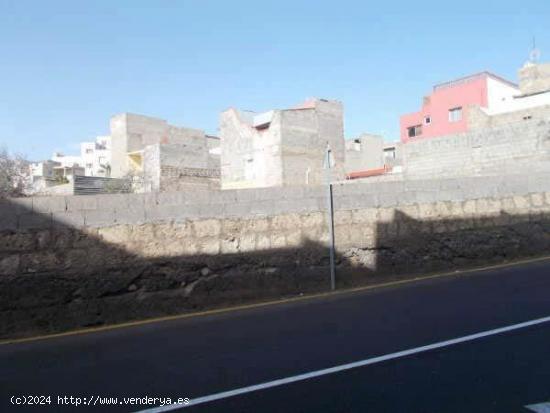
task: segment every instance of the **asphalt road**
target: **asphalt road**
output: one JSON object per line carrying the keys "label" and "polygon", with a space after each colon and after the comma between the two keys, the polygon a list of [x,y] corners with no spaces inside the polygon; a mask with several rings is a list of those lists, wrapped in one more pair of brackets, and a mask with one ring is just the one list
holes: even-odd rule
{"label": "asphalt road", "polygon": [[[402,285],[217,314],[84,334],[0,346],[0,411],[27,412],[98,411],[129,412],[150,409],[153,405],[127,405],[123,398],[186,398],[193,399],[355,362],[511,325],[550,316],[550,261],[493,270],[414,282]],[[390,360],[187,407],[184,412],[527,412],[525,405],[550,401],[550,321],[532,326],[405,356],[397,356]],[[11,405],[12,396],[17,396],[20,403],[27,396],[51,396],[36,400],[46,405]],[[95,402],[97,406],[67,404],[70,396],[81,402]],[[99,406],[105,399],[117,397],[115,406]]]}

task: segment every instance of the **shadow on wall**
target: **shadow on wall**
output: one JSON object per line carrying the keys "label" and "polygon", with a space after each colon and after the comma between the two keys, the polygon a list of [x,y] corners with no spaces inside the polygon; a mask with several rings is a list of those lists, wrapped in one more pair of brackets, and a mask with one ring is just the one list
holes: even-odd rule
{"label": "shadow on wall", "polygon": [[[76,229],[67,224],[51,220],[51,215],[34,213],[26,207],[1,200],[5,207],[18,209],[18,215],[32,214],[35,229],[7,230],[0,232],[0,338],[27,336],[201,310],[311,292],[327,291],[329,287],[328,250],[324,243],[313,240],[305,240],[295,248],[275,248],[253,252],[205,255],[177,255],[147,258],[118,247],[116,239],[105,240],[96,229]],[[422,222],[397,211],[392,219],[375,225],[374,248],[347,248],[337,253],[337,287],[342,288],[403,278],[422,272],[445,270],[549,252],[550,244],[550,220],[547,214],[510,215],[501,213],[496,216],[477,219],[459,219]],[[173,232],[162,235],[174,243],[185,242],[185,223],[174,223],[162,229]],[[151,226],[140,226],[126,231],[152,231]],[[140,239],[140,233],[133,233],[133,239]]]}

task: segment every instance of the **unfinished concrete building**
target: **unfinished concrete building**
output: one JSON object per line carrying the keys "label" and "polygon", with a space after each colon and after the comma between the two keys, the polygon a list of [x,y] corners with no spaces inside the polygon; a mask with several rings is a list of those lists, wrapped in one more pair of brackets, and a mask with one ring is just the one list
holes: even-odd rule
{"label": "unfinished concrete building", "polygon": [[220,180],[219,155],[216,150],[207,147],[217,145],[219,150],[219,139],[211,136],[205,136],[205,147],[194,145],[170,144],[156,144],[146,146],[143,153],[143,172],[150,191],[178,191],[195,188],[220,189]]}
{"label": "unfinished concrete building", "polygon": [[317,185],[324,182],[323,164],[327,143],[330,146],[334,160],[332,174],[334,180],[342,179],[344,175],[344,155],[343,106],[340,102],[321,99],[312,99],[299,106],[291,109],[273,110],[262,113],[247,112],[230,109],[221,114],[220,130],[221,138],[221,180],[223,189],[304,185]]}
{"label": "unfinished concrete building", "polygon": [[219,154],[215,153],[215,149],[219,144],[219,140],[214,137],[208,136],[201,130],[170,125],[165,120],[136,114],[124,113],[112,117],[110,123],[111,134],[112,160],[111,177],[120,178],[130,175],[143,175],[142,191],[176,190],[183,189],[187,183],[197,186],[213,187],[219,184]]}
{"label": "unfinished concrete building", "polygon": [[401,160],[401,142],[396,142],[390,143],[384,142],[384,138],[379,135],[369,134],[365,133],[354,139],[347,139],[345,145],[346,148],[345,159],[346,179],[353,179],[381,175],[393,172],[401,172],[402,161]]}

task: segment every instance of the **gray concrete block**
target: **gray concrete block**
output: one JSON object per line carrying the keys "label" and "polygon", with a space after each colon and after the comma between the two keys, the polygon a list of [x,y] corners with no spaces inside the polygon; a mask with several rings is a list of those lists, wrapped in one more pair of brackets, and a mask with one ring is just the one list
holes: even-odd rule
{"label": "gray concrete block", "polygon": [[291,200],[298,199],[303,199],[305,195],[305,188],[301,186],[296,186],[294,187],[290,187],[284,188],[284,190],[282,194],[282,198],[285,199]]}
{"label": "gray concrete block", "polygon": [[25,213],[18,216],[18,229],[22,230],[29,229],[47,229],[51,228],[53,223],[52,218],[52,213]]}
{"label": "gray concrete block", "polygon": [[56,212],[52,213],[52,224],[54,228],[81,228],[85,226],[85,220],[83,211],[67,211],[65,212]]}
{"label": "gray concrete block", "polygon": [[388,207],[397,206],[399,203],[399,199],[400,193],[396,192],[382,192],[377,195],[378,201],[378,205],[382,207]]}
{"label": "gray concrete block", "polygon": [[404,190],[409,191],[430,191],[439,190],[439,180],[437,179],[425,180],[427,179],[415,179],[409,180],[404,182]]}
{"label": "gray concrete block", "polygon": [[20,214],[31,213],[33,210],[33,198],[10,198],[3,201],[8,203],[16,214]]}
{"label": "gray concrete block", "polygon": [[200,205],[198,204],[188,204],[183,206],[183,208],[180,208],[178,213],[176,217],[175,215],[174,221],[179,222],[185,221],[191,219],[198,219],[196,218],[200,216],[199,208],[200,210]]}
{"label": "gray concrete block", "polygon": [[236,196],[237,202],[251,202],[256,200],[257,198],[257,190],[255,189],[241,189],[243,190],[236,191]]}
{"label": "gray concrete block", "polygon": [[460,191],[462,186],[459,179],[455,178],[451,178],[449,179],[444,179],[439,181],[439,190],[442,191]]}
{"label": "gray concrete block", "polygon": [[416,201],[417,204],[430,203],[438,201],[438,192],[434,191],[415,191]]}
{"label": "gray concrete block", "polygon": [[65,197],[59,196],[53,196],[51,197],[34,197],[32,205],[33,212],[42,213],[59,212],[63,212],[67,209]]}
{"label": "gray concrete block", "polygon": [[[88,210],[94,210],[98,208],[98,197],[94,196],[69,196],[65,197],[66,205],[66,210],[70,212],[74,212]],[[51,212],[57,212],[56,210]],[[103,204],[100,205],[103,207]]]}
{"label": "gray concrete block", "polygon": [[380,201],[379,194],[371,193],[366,194],[362,194],[349,197],[348,204],[348,208],[354,209],[365,208],[371,208],[376,207],[380,205]]}
{"label": "gray concrete block", "polygon": [[141,224],[147,222],[145,207],[142,205],[135,205],[128,209],[119,209],[115,210],[115,218],[117,224]]}
{"label": "gray concrete block", "polygon": [[401,193],[400,192],[398,199],[398,204],[399,206],[416,204],[417,200],[416,192],[412,191],[405,191]]}
{"label": "gray concrete block", "polygon": [[197,218],[220,218],[224,216],[225,205],[219,204],[197,204]]}
{"label": "gray concrete block", "polygon": [[309,197],[310,198],[306,198],[294,201],[294,207],[293,209],[297,212],[311,212],[318,211],[319,209],[317,198]]}
{"label": "gray concrete block", "polygon": [[[137,193],[139,194],[128,194],[125,198],[125,203],[127,207],[132,208],[133,206],[142,207],[145,205],[145,199],[144,199],[146,194],[142,193]],[[120,209],[122,205],[119,205],[119,206],[114,209]]]}
{"label": "gray concrete block", "polygon": [[195,190],[191,191],[183,192],[184,196],[184,204],[189,205],[200,203],[206,203],[210,202],[211,195],[215,193],[214,191],[200,190]]}
{"label": "gray concrete block", "polygon": [[135,195],[128,198],[126,205],[121,205],[116,207],[115,212],[117,217],[117,221],[119,221],[119,218],[130,223],[145,222],[145,214],[146,206],[144,200],[143,194],[139,194],[139,198]]}
{"label": "gray concrete block", "polygon": [[466,199],[475,199],[487,197],[492,197],[496,194],[497,188],[493,185],[488,184],[480,181],[473,185],[468,186],[463,189],[464,194]]}
{"label": "gray concrete block", "polygon": [[159,205],[155,208],[149,208],[145,210],[146,222],[179,222],[198,217],[199,213],[199,207],[196,205]]}
{"label": "gray concrete block", "polygon": [[154,210],[160,206],[164,206],[161,204],[157,204],[156,199],[157,198],[145,198],[144,201],[144,208],[146,216],[148,212]]}
{"label": "gray concrete block", "polygon": [[463,201],[466,199],[462,190],[443,190],[438,192],[438,199],[442,201]]}
{"label": "gray concrete block", "polygon": [[495,186],[497,196],[503,197],[518,194],[524,193],[528,187],[526,180],[522,179],[517,179],[520,177],[514,176],[510,176],[502,180],[497,184]]}
{"label": "gray concrete block", "polygon": [[405,186],[404,182],[400,181],[392,181],[385,183],[386,185],[386,190],[380,192],[384,192],[398,194],[405,191]]}
{"label": "gray concrete block", "polygon": [[202,203],[209,200],[213,203],[227,204],[234,203],[238,203],[238,197],[237,195],[239,191],[235,190],[225,190],[211,193],[209,198],[199,198]]}
{"label": "gray concrete block", "polygon": [[263,201],[268,203],[270,206],[270,211],[267,212],[267,215],[277,215],[290,213],[294,213],[298,211],[299,207],[298,203],[292,200],[283,200],[285,199],[269,203],[269,201]]}
{"label": "gray concrete block", "polygon": [[[125,208],[128,206],[130,195],[126,194],[110,194],[106,195],[97,195],[98,211],[109,210],[115,211],[118,208]],[[98,216],[102,214],[90,214],[90,216]],[[138,196],[142,196],[140,193]],[[134,197],[137,195],[131,195]]]}
{"label": "gray concrete block", "polygon": [[143,200],[143,204],[146,208],[147,207],[151,205],[157,205],[158,203],[157,198],[159,194],[160,193],[154,192],[150,192],[152,193],[147,193],[141,194]]}
{"label": "gray concrete block", "polygon": [[185,194],[182,192],[161,192],[157,193],[155,198],[149,198],[145,199],[145,203],[146,207],[150,207],[156,205],[166,206],[173,205],[183,205],[185,201]]}
{"label": "gray concrete block", "polygon": [[84,211],[84,216],[85,226],[96,228],[101,227],[114,225],[117,223],[115,211],[111,204],[111,206],[108,210],[107,208],[103,209]]}
{"label": "gray concrete block", "polygon": [[[223,217],[244,217],[252,215],[256,213],[255,205],[260,204],[266,201],[257,202],[249,202],[233,203],[223,204]],[[262,210],[264,214],[266,210]],[[260,209],[262,208],[260,205]]]}
{"label": "gray concrete block", "polygon": [[18,221],[18,217],[13,210],[7,211],[8,212],[1,211],[1,207],[0,209],[0,231],[9,230],[15,230],[17,229]]}
{"label": "gray concrete block", "polygon": [[273,205],[274,205],[273,201],[266,200],[264,201],[257,201],[253,203],[249,204],[249,206],[242,208],[249,208],[251,215],[269,216],[273,215],[275,212]]}
{"label": "gray concrete block", "polygon": [[275,213],[278,214],[291,213],[295,213],[300,212],[303,200],[297,199],[283,199],[273,204]]}
{"label": "gray concrete block", "polygon": [[[16,205],[8,199],[0,199],[0,216],[7,215],[17,215],[18,209],[17,205]],[[31,206],[31,211],[22,211],[25,212],[32,212],[32,208]]]}
{"label": "gray concrete block", "polygon": [[182,206],[178,205],[168,205],[160,204],[154,207],[145,208],[145,217],[147,222],[168,222],[173,221],[175,217],[182,215],[181,208],[182,210]]}
{"label": "gray concrete block", "polygon": [[191,205],[199,203],[208,203],[213,195],[219,192],[219,191],[194,190],[186,192],[185,203],[187,205]]}
{"label": "gray concrete block", "polygon": [[282,192],[287,188],[283,187],[276,187],[272,188],[255,188],[254,190],[256,194],[256,195],[255,199],[259,201],[272,200],[276,200],[281,198],[282,196]]}
{"label": "gray concrete block", "polygon": [[550,190],[550,177],[546,176],[534,175],[529,175],[527,181],[527,188],[528,192],[545,192]]}
{"label": "gray concrete block", "polygon": [[[334,199],[334,209],[343,210],[355,209],[356,202],[355,197],[351,196],[340,196]],[[325,199],[324,204],[318,203],[318,208],[321,210],[327,210],[328,206],[328,201]]]}
{"label": "gray concrete block", "polygon": [[304,192],[304,198],[315,198],[321,196],[322,196],[326,193],[327,187],[326,185],[321,185],[319,186],[308,186],[303,188]]}

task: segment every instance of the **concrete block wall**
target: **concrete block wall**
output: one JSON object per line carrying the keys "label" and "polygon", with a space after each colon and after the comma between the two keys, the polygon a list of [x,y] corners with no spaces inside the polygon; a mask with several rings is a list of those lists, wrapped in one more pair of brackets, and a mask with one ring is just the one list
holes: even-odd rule
{"label": "concrete block wall", "polygon": [[[532,124],[536,124],[542,121],[546,121],[550,119],[550,104],[541,101],[537,106],[521,109],[499,114],[488,113],[486,109],[474,106],[469,108],[468,117],[469,126],[472,130],[492,128],[496,128],[514,124],[523,124],[523,122],[529,120]],[[550,103],[550,100],[545,101]],[[518,136],[521,140],[521,135]]]}
{"label": "concrete block wall", "polygon": [[[326,207],[326,189],[321,186],[299,186],[282,188],[265,188],[218,191],[203,190],[138,194],[112,194],[89,196],[58,196],[14,199],[0,202],[0,231],[34,227],[35,223],[71,222],[76,229],[87,227],[99,228],[107,225],[128,224],[137,224],[162,220],[175,221],[183,219],[226,218],[245,218],[257,215],[268,216],[280,214],[324,211]],[[368,208],[385,207],[440,201],[462,201],[483,197],[506,197],[528,193],[550,191],[550,181],[546,172],[529,174],[518,174],[475,177],[458,177],[439,179],[418,179],[368,183],[363,181],[334,184],[333,193],[336,208],[364,207]],[[48,218],[45,220],[37,220],[36,216]]]}
{"label": "concrete block wall", "polygon": [[475,130],[471,132],[456,135],[410,142],[403,146],[404,158],[404,179],[410,179],[422,177],[429,178],[460,176],[474,176],[540,172],[550,170],[550,117],[545,120],[531,119],[490,128]]}

